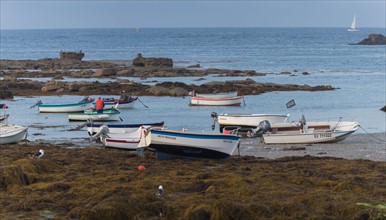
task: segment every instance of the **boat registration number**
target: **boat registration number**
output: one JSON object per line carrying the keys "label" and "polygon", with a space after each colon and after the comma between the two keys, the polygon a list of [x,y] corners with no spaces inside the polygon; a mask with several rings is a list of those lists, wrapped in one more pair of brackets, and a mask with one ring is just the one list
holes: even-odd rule
{"label": "boat registration number", "polygon": [[320,133],[318,134],[314,134],[314,138],[325,138],[332,137],[331,133]]}
{"label": "boat registration number", "polygon": [[176,140],[176,137],[165,136],[163,135],[157,135],[157,137],[162,138],[169,139]]}

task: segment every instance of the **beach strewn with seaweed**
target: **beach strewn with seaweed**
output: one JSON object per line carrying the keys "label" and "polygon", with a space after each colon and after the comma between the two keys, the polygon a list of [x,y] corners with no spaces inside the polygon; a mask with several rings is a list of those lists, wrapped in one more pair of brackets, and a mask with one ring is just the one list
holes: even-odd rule
{"label": "beach strewn with seaweed", "polygon": [[[56,145],[33,146],[21,144],[12,146],[1,146],[0,151],[1,166],[0,179],[0,203],[2,208],[1,219],[40,219],[44,218],[65,219],[257,219],[386,219],[385,200],[385,163],[366,160],[348,160],[330,157],[288,157],[272,160],[248,156],[235,156],[228,160],[184,160],[180,159],[166,160],[155,160],[153,152],[146,152],[144,157],[139,157],[133,152],[95,147],[72,149]],[[46,154],[42,159],[30,159],[27,155],[40,147],[44,147]],[[165,193],[161,196],[156,196],[159,184],[163,186]],[[137,170],[140,165],[145,166],[145,170]]]}

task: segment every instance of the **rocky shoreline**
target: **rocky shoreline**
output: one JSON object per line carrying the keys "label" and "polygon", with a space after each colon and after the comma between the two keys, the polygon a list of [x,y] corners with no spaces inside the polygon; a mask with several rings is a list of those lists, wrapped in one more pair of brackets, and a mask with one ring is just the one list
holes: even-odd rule
{"label": "rocky shoreline", "polygon": [[[278,91],[324,91],[337,89],[329,85],[322,85],[316,86],[287,84],[259,83],[247,77],[258,76],[264,77],[267,73],[259,73],[253,70],[240,70],[208,69],[196,68],[197,66],[191,68],[173,67],[168,62],[166,66],[160,64],[153,59],[164,59],[162,58],[150,58],[150,64],[142,64],[138,61],[131,63],[127,61],[87,61],[63,59],[56,59],[48,58],[37,60],[0,60],[0,75],[4,80],[0,80],[0,90],[7,90],[11,92],[6,96],[4,95],[0,98],[7,99],[12,99],[12,95],[17,96],[39,96],[62,95],[94,95],[98,94],[113,95],[117,95],[123,90],[133,95],[142,96],[187,96],[190,91],[195,90],[201,93],[210,93],[238,91],[240,95],[256,95],[267,92]],[[202,80],[204,76],[215,74],[218,76],[236,77],[245,77],[245,80],[234,80],[223,82],[217,81],[208,83],[198,86],[192,84],[188,85],[184,83],[174,82],[157,83],[153,86],[143,84],[123,79],[119,79],[119,77],[137,77],[144,79],[151,77],[197,77],[197,80]],[[111,79],[111,81],[104,83],[98,81],[90,82],[81,81],[82,78]],[[61,81],[64,77],[79,78],[79,81],[73,82],[67,82]],[[47,83],[32,79],[41,77],[52,78]],[[291,75],[291,72],[282,72],[281,74]],[[303,75],[308,75],[308,72],[302,72]],[[19,79],[21,78],[31,78],[29,79]],[[134,66],[132,63],[138,63]]]}

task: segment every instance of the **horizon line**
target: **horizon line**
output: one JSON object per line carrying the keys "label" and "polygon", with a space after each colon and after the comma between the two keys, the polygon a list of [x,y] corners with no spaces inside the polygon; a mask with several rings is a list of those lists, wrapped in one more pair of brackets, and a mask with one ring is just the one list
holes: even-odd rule
{"label": "horizon line", "polygon": [[[349,27],[338,27],[316,26],[313,27],[309,26],[263,26],[259,27],[255,26],[247,26],[243,27],[233,26],[221,26],[201,27],[197,26],[191,27],[143,27],[137,26],[139,27],[70,27],[48,28],[43,28],[45,27],[39,28],[1,28],[0,26],[0,31],[3,30],[58,30],[79,29],[139,29],[175,29],[190,28],[194,29],[199,28],[333,28],[346,29]],[[370,28],[386,28],[386,27],[360,27],[359,30],[363,28],[365,29]]]}

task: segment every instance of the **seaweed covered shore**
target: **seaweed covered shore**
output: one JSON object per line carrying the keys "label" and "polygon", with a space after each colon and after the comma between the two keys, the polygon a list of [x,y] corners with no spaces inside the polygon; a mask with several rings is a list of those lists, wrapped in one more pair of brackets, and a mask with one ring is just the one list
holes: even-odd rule
{"label": "seaweed covered shore", "polygon": [[[139,157],[133,152],[95,147],[78,148],[46,144],[34,145],[26,144],[2,145],[0,149],[0,219],[43,219],[47,218],[62,219],[386,219],[386,212],[383,208],[386,196],[385,163],[366,160],[349,160],[327,157],[288,157],[272,160],[248,156],[234,156],[228,160],[156,160],[153,152],[147,151],[144,157]],[[32,159],[28,157],[28,153],[35,152],[42,147],[46,153],[42,159]],[[163,186],[165,193],[161,196],[155,195],[159,185]],[[145,166],[145,170],[137,170],[140,165]]]}

